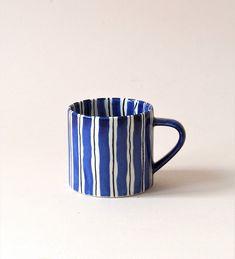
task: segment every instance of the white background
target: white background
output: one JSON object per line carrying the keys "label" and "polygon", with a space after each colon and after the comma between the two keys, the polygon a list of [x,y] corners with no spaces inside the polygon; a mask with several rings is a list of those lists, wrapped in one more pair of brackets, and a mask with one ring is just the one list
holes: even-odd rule
{"label": "white background", "polygon": [[[49,259],[100,258],[221,259],[234,259],[234,188],[235,76],[235,0],[187,0],[138,0],[96,0],[80,1],[44,0],[40,1],[24,0],[0,0],[0,167],[1,171],[0,200],[0,259]],[[144,194],[130,198],[113,199],[84,197],[70,190],[67,185],[67,130],[66,111],[69,104],[86,98],[111,97],[129,97],[146,100],[154,105],[156,116],[175,118],[183,123],[187,132],[187,140],[179,154],[154,176],[155,183],[152,189]],[[177,141],[177,132],[167,128],[156,128],[155,133],[155,160],[166,153]]]}

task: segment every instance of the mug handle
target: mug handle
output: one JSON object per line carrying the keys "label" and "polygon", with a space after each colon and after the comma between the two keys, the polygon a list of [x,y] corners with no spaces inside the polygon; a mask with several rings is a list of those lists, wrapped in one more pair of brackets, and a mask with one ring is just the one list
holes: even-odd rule
{"label": "mug handle", "polygon": [[186,135],[185,130],[182,124],[176,120],[163,118],[154,118],[153,121],[153,126],[166,126],[171,127],[177,130],[179,134],[179,138],[177,143],[173,148],[172,150],[171,150],[163,157],[158,161],[154,163],[153,164],[153,174],[166,164],[169,160],[173,158],[182,147],[185,141]]}

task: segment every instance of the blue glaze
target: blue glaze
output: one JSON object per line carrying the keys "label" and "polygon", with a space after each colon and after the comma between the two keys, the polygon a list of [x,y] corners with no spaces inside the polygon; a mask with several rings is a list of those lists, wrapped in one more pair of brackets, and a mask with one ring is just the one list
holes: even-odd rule
{"label": "blue glaze", "polygon": [[[101,99],[97,99],[97,103],[98,113],[100,116],[106,116],[105,104],[104,100],[106,99],[103,98],[99,98]],[[87,114],[89,114],[88,112]]]}
{"label": "blue glaze", "polygon": [[83,159],[84,169],[85,187],[85,194],[88,194],[92,195],[93,193],[93,180],[91,164],[91,159],[90,161],[92,149],[91,148],[91,120],[87,118],[84,118],[83,123],[83,128],[82,132],[83,136]]}
{"label": "blue glaze", "polygon": [[152,126],[151,124],[150,126],[150,114],[148,114],[146,115],[145,138],[145,146],[146,144],[145,151],[145,189],[148,189],[150,186],[150,173],[152,173],[153,172],[149,172],[150,164],[151,162],[152,164],[151,157],[151,150],[150,133]]}
{"label": "blue glaze", "polygon": [[168,152],[165,156],[155,163],[153,165],[153,172],[155,173],[157,171],[166,164],[169,160],[173,158],[182,147],[185,141],[186,137],[185,129],[181,123],[177,121],[172,119],[158,118],[154,118],[153,123],[154,126],[166,126],[171,127],[177,130],[179,134],[179,139],[177,143],[172,150]]}
{"label": "blue glaze", "polygon": [[107,120],[99,120],[99,126],[100,130],[99,139],[100,162],[100,182],[101,196],[110,196],[110,184],[109,165],[110,158],[109,141],[109,121]]}
{"label": "blue glaze", "polygon": [[142,188],[142,171],[141,152],[141,118],[139,115],[134,117],[134,122],[135,124],[133,141],[134,147],[134,158],[133,156],[134,161],[135,177],[134,192],[137,193],[141,192]]}
{"label": "blue glaze", "polygon": [[121,116],[121,110],[120,99],[118,98],[112,98],[112,109],[113,115],[117,116]]}
{"label": "blue glaze", "polygon": [[72,127],[73,145],[73,168],[74,172],[73,176],[73,186],[74,190],[78,191],[79,171],[79,163],[77,157],[78,159],[78,128],[76,112],[75,114],[73,111],[72,116]]}
{"label": "blue glaze", "polygon": [[127,195],[127,187],[126,183],[127,171],[127,140],[126,142],[127,136],[127,119],[126,117],[122,118],[120,117],[118,118],[117,137],[117,161],[123,161],[119,163],[118,164],[118,174],[117,179],[118,195],[123,196]]}
{"label": "blue glaze", "polygon": [[[183,127],[179,122],[169,119],[161,119],[154,118],[153,109],[151,104],[138,100],[126,98],[97,98],[99,99],[87,100],[77,102],[69,106],[68,112],[69,166],[69,185],[76,191],[83,194],[104,197],[115,197],[128,196],[140,193],[150,188],[153,184],[153,174],[168,162],[180,149],[183,145],[185,140],[185,132]],[[177,144],[170,152],[156,163],[153,162],[153,126],[167,126],[175,128],[179,133],[180,136]]]}

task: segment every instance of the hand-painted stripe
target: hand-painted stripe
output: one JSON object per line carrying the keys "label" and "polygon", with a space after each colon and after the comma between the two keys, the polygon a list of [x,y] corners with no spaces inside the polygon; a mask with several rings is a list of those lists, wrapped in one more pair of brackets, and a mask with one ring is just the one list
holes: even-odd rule
{"label": "hand-painted stripe", "polygon": [[139,101],[138,104],[138,112],[139,114],[143,112],[143,101]]}
{"label": "hand-painted stripe", "polygon": [[127,110],[126,114],[129,115],[133,115],[134,113],[134,102],[129,100],[128,102],[127,100]]}
{"label": "hand-painted stripe", "polygon": [[80,108],[80,114],[84,114],[84,108],[83,103],[85,102],[81,101],[79,104]]}
{"label": "hand-painted stripe", "polygon": [[122,116],[126,116],[126,98],[124,98],[122,104]]}
{"label": "hand-painted stripe", "polygon": [[95,127],[95,147],[94,145],[96,158],[95,161],[95,170],[96,180],[96,184],[97,196],[100,196],[101,192],[100,183],[100,175],[99,168],[100,160],[99,143],[99,117],[95,117],[94,119]]}
{"label": "hand-painted stripe", "polygon": [[133,141],[134,147],[133,156],[134,154],[133,160],[134,158],[134,163],[135,177],[134,192],[136,193],[140,193],[141,191],[141,182],[142,174],[141,155],[141,126],[142,124],[141,115],[138,115],[134,116],[134,124],[135,122]]}
{"label": "hand-painted stripe", "polygon": [[70,114],[70,134],[71,140],[70,138],[71,148],[71,173],[70,178],[71,176],[70,181],[72,189],[74,186],[74,173],[73,158],[73,153],[74,155],[73,148],[73,131],[72,120],[72,116],[73,112],[71,109]]}
{"label": "hand-painted stripe", "polygon": [[120,101],[120,99],[118,98],[112,98],[112,108],[113,116],[121,116]]}
{"label": "hand-painted stripe", "polygon": [[82,112],[83,116],[85,113],[85,104],[83,100],[82,105],[83,114]]}
{"label": "hand-painted stripe", "polygon": [[114,161],[113,154],[113,146],[112,148],[113,142],[113,118],[111,118],[107,121],[109,121],[109,145],[110,157],[109,170],[110,178],[109,176],[110,181],[109,186],[110,184],[110,196],[113,197],[114,195],[115,190],[114,189],[114,185],[113,180],[114,182],[113,173],[113,159]]}
{"label": "hand-painted stripe", "polygon": [[133,159],[134,155],[133,140],[134,126],[134,116],[131,116],[130,119],[131,123],[130,132],[130,140],[131,146],[130,151],[131,157],[130,170],[131,168],[130,173],[131,177],[130,178],[130,194],[133,195],[134,193],[135,174],[134,167],[134,163]]}
{"label": "hand-painted stripe", "polygon": [[[82,168],[82,148],[81,131],[81,115],[78,115],[78,146],[79,150],[78,154],[79,168],[79,192],[82,193],[83,193],[83,185]],[[82,105],[81,106],[82,108]]]}
{"label": "hand-painted stripe", "polygon": [[118,191],[118,195],[121,196],[127,195],[127,186],[126,182],[127,172],[127,117],[120,117],[118,118],[117,135],[117,151],[118,171],[117,181]]}
{"label": "hand-painted stripe", "polygon": [[142,160],[141,158],[142,166],[142,193],[145,189],[145,113],[143,113],[141,114],[142,120],[142,129],[141,142],[142,140],[141,146]]}
{"label": "hand-painted stripe", "polygon": [[132,158],[132,143],[131,134],[132,124],[131,126],[132,122],[130,115],[128,118],[127,116],[128,120],[128,130],[127,147],[127,153],[128,151],[127,157],[128,165],[127,180],[126,178],[127,184],[127,192],[129,196],[131,193],[131,183],[133,179],[131,178],[132,176],[131,172],[132,168],[131,168],[133,156]]}
{"label": "hand-painted stripe", "polygon": [[77,114],[74,112],[72,112],[72,129],[73,147],[73,186],[74,190],[78,191],[79,175],[78,177],[79,172],[78,155],[79,155],[78,148],[78,133]]}
{"label": "hand-painted stripe", "polygon": [[104,101],[105,111],[105,115],[106,117],[110,116],[109,113],[110,115],[109,110],[109,104],[108,99],[105,99]]}
{"label": "hand-painted stripe", "polygon": [[95,120],[94,118],[92,119],[93,125],[93,156],[94,160],[93,158],[94,166],[93,164],[94,172],[93,170],[94,178],[94,193],[97,197],[97,169],[96,162],[97,158],[96,153],[96,134],[95,136],[96,126]]}
{"label": "hand-painted stripe", "polygon": [[98,116],[102,116],[104,117],[106,116],[106,112],[105,105],[106,99],[102,98],[98,99],[97,100],[97,106],[98,112]]}
{"label": "hand-painted stripe", "polygon": [[84,101],[84,114],[87,115],[91,115],[91,100],[88,100]]}
{"label": "hand-painted stripe", "polygon": [[[81,169],[80,173],[82,181],[82,192],[85,193],[85,182],[84,167],[83,159],[84,157],[84,147],[83,143],[84,143],[83,139],[83,135],[84,121],[84,116],[81,116],[81,123],[80,130],[81,142],[80,140],[81,146]],[[84,108],[84,113],[85,111],[85,106]]]}
{"label": "hand-painted stripe", "polygon": [[115,145],[114,138],[114,130],[115,132],[114,125],[114,118],[112,118],[112,173],[111,171],[112,175],[112,177],[113,183],[112,181],[113,192],[114,198],[116,195],[115,189],[116,191],[115,184],[115,171],[114,173],[115,167],[115,148],[114,143]]}
{"label": "hand-painted stripe", "polygon": [[92,101],[92,116],[97,116],[97,112],[96,101],[94,98]]}
{"label": "hand-painted stripe", "polygon": [[83,162],[84,178],[85,190],[85,194],[89,194],[92,195],[93,193],[93,178],[91,161],[92,157],[92,144],[93,140],[91,137],[91,128],[92,120],[89,118],[85,118],[84,116],[83,121],[82,135],[83,145]]}
{"label": "hand-painted stripe", "polygon": [[114,132],[113,131],[114,135],[114,147],[113,151],[114,157],[114,185],[115,195],[118,196],[118,190],[117,183],[118,171],[117,154],[117,121],[118,123],[117,118],[113,118]]}
{"label": "hand-painted stripe", "polygon": [[126,181],[127,191],[127,195],[130,195],[130,185],[131,175],[130,171],[131,165],[130,167],[131,159],[131,151],[130,138],[131,126],[130,117],[126,117],[127,119],[127,136],[126,140],[127,146],[127,170]]}
{"label": "hand-painted stripe", "polygon": [[100,161],[99,165],[100,183],[100,192],[101,196],[110,196],[110,158],[109,139],[109,120],[101,120],[103,119],[99,120],[99,139],[98,141],[99,145]]}
{"label": "hand-painted stripe", "polygon": [[137,109],[138,101],[136,99],[134,102],[134,114],[135,116],[138,112]]}
{"label": "hand-painted stripe", "polygon": [[73,109],[76,113],[80,113],[80,103],[77,102],[73,104]]}
{"label": "hand-painted stripe", "polygon": [[108,109],[109,117],[112,117],[113,115],[112,102],[112,98],[108,98]]}

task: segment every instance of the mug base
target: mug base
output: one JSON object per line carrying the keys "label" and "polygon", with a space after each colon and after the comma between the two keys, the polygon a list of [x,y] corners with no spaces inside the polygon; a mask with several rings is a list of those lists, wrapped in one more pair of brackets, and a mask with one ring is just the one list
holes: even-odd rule
{"label": "mug base", "polygon": [[124,195],[111,196],[105,195],[92,195],[94,194],[84,193],[76,190],[71,186],[69,184],[70,189],[76,192],[81,195],[86,196],[98,198],[121,198],[130,197],[137,196],[146,192],[150,189],[151,189],[153,185],[153,181],[152,184],[150,184],[148,188],[147,188],[143,191],[137,192],[132,194]]}

